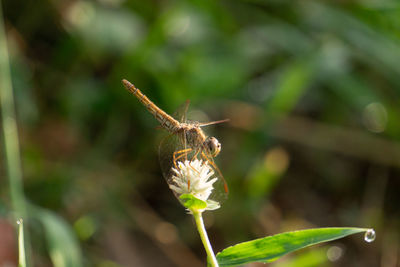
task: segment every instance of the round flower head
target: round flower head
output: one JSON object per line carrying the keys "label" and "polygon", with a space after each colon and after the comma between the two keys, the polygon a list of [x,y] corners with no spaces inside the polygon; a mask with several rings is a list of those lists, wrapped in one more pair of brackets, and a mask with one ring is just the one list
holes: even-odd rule
{"label": "round flower head", "polygon": [[195,159],[191,161],[177,162],[177,169],[172,168],[173,173],[172,178],[172,184],[169,185],[170,189],[173,190],[176,195],[180,196],[184,194],[188,194],[193,196],[207,203],[207,208],[204,209],[208,210],[215,209],[219,208],[219,203],[208,199],[214,189],[213,184],[217,181],[217,177],[211,178],[214,174],[213,169],[209,166],[207,162],[203,162],[202,160]]}

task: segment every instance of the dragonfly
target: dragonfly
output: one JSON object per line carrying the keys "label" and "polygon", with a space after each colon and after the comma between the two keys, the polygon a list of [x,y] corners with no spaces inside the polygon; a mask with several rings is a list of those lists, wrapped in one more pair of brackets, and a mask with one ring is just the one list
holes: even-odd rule
{"label": "dragonfly", "polygon": [[218,178],[215,189],[212,196],[219,201],[226,199],[228,192],[228,186],[221,172],[213,160],[221,152],[221,145],[217,138],[211,136],[207,136],[201,127],[226,122],[228,119],[204,123],[186,120],[186,115],[189,103],[188,100],[184,106],[180,115],[180,121],[169,115],[155,104],[128,80],[124,79],[122,81],[125,88],[136,97],[155,118],[159,122],[161,127],[171,134],[162,140],[159,149],[159,153],[161,168],[164,176],[168,184],[171,184],[172,168],[178,169],[177,164],[179,160],[187,160],[191,161],[198,157],[205,162],[208,162],[214,171],[214,175]]}

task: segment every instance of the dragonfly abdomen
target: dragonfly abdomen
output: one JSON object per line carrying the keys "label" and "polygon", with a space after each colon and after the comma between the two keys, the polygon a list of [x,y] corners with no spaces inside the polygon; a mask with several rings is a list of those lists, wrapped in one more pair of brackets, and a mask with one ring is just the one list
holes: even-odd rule
{"label": "dragonfly abdomen", "polygon": [[172,117],[165,112],[159,108],[150,100],[137,88],[131,83],[123,78],[122,82],[126,89],[134,95],[136,96],[136,97],[156,119],[160,122],[161,126],[170,132],[176,132],[176,130],[180,128],[180,123]]}

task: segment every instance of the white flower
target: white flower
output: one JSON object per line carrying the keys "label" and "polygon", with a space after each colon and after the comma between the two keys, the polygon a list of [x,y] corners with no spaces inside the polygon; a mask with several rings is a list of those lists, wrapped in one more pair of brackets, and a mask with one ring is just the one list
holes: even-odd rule
{"label": "white flower", "polygon": [[173,173],[172,178],[172,184],[169,185],[170,189],[172,190],[179,196],[183,194],[190,194],[197,198],[210,204],[207,209],[214,209],[219,207],[219,204],[214,201],[208,199],[214,189],[213,184],[217,181],[217,177],[211,178],[214,174],[213,169],[209,166],[207,162],[202,163],[204,161],[196,159],[192,161],[177,162],[178,169],[172,168]]}

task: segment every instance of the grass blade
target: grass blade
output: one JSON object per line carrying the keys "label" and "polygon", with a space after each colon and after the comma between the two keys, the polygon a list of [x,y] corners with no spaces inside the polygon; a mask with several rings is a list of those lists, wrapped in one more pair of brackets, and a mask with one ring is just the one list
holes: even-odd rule
{"label": "grass blade", "polygon": [[18,242],[19,256],[19,260],[18,258],[19,263],[18,266],[20,267],[24,267],[28,266],[26,264],[25,247],[24,240],[24,234],[23,221],[24,220],[20,219],[17,221],[18,227]]}
{"label": "grass blade", "polygon": [[7,168],[7,172],[9,180],[10,192],[13,208],[16,214],[17,218],[24,218],[26,215],[26,209],[22,183],[22,171],[20,157],[18,134],[17,127],[15,109],[9,62],[9,58],[7,46],[7,41],[3,21],[2,9],[0,4],[0,101],[2,121],[4,140],[4,146]]}

